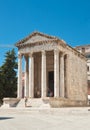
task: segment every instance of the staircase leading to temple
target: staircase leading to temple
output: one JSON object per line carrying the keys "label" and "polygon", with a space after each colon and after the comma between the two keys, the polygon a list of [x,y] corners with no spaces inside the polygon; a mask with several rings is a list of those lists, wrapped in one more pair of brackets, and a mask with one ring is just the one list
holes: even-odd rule
{"label": "staircase leading to temple", "polygon": [[[37,98],[28,98],[26,103],[26,107],[31,107],[36,108],[40,107],[41,108],[50,108],[49,100],[45,99]],[[19,103],[18,103],[16,107],[25,107],[25,99],[21,99]]]}
{"label": "staircase leading to temple", "polygon": [[21,99],[16,106],[17,107],[25,107],[25,99]]}

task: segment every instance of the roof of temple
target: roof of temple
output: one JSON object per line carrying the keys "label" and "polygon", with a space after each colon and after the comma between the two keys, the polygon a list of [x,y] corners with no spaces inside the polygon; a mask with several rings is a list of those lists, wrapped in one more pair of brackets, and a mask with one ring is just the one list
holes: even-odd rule
{"label": "roof of temple", "polygon": [[[24,45],[31,44],[39,42],[41,43],[45,42],[49,42],[52,41],[50,42],[55,41],[61,40],[60,39],[54,36],[52,36],[42,33],[38,32],[34,32],[32,33],[28,36],[21,40],[15,44],[17,47]],[[63,40],[62,41],[66,44]]]}
{"label": "roof of temple", "polygon": [[72,52],[75,52],[75,55],[77,52],[77,55],[85,58],[84,55],[77,51],[76,48],[73,48],[69,45],[62,39],[57,38],[59,37],[52,36],[39,32],[36,31],[30,34],[30,35],[19,41],[14,45],[19,48],[26,46],[31,46],[35,45],[33,46],[38,45],[49,43],[54,43],[52,42],[58,43],[56,42],[60,43],[61,46],[66,47],[66,46],[74,51]]}

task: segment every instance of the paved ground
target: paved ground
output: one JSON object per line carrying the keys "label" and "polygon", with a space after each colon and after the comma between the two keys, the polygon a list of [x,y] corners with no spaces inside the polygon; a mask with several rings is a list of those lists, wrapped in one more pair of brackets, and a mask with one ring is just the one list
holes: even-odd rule
{"label": "paved ground", "polygon": [[33,109],[27,108],[25,109],[21,108],[23,109],[18,108],[20,109],[0,109],[0,130],[89,130],[90,128],[90,111],[87,110],[90,108],[68,108],[50,109]]}

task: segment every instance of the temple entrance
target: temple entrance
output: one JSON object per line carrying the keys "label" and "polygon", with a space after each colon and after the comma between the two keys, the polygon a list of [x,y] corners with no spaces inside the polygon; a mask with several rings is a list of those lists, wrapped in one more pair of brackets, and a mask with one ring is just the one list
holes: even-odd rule
{"label": "temple entrance", "polygon": [[48,95],[46,96],[50,97],[53,97],[54,95],[54,71],[50,71],[49,73],[48,71]]}

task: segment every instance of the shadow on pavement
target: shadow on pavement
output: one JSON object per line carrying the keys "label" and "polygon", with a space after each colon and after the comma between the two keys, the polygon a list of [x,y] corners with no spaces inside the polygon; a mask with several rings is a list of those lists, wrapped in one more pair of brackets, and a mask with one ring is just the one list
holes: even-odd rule
{"label": "shadow on pavement", "polygon": [[13,117],[0,117],[0,120],[4,120],[13,119]]}

